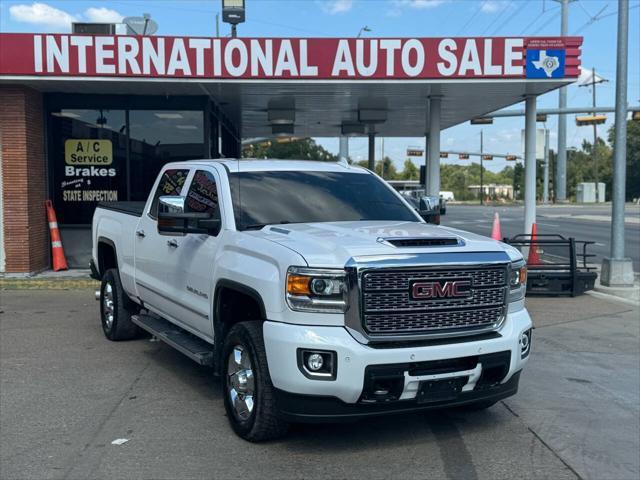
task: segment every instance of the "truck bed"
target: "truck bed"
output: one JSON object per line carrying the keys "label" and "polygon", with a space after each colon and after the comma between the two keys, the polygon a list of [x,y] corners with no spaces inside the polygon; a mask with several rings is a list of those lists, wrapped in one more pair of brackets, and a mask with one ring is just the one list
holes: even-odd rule
{"label": "truck bed", "polygon": [[142,215],[146,202],[134,201],[117,201],[113,202],[100,202],[96,208],[101,208],[138,217]]}

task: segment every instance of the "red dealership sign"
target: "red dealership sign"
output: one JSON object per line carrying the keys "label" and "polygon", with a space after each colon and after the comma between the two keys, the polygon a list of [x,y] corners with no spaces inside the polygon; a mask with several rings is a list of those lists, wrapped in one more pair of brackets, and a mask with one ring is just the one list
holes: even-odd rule
{"label": "red dealership sign", "polygon": [[528,77],[527,50],[536,51],[536,60],[562,57],[558,62],[553,77],[578,77],[581,37],[524,38],[520,37],[472,38],[393,38],[370,39],[310,38],[222,38],[53,34],[18,34],[2,33],[0,37],[0,77],[29,76],[80,77],[119,77],[266,80],[402,80],[509,78],[515,79]]}

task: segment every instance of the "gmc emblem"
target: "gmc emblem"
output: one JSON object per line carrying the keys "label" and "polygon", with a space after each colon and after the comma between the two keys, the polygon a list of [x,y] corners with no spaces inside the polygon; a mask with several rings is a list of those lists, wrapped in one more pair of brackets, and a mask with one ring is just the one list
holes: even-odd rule
{"label": "gmc emblem", "polygon": [[459,280],[455,281],[416,282],[411,285],[411,294],[413,299],[427,299],[450,298],[458,298],[471,296],[471,280]]}

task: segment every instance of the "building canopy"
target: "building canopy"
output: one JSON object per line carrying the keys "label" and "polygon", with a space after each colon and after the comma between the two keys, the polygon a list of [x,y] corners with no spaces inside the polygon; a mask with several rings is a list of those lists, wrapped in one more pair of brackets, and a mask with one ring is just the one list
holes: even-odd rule
{"label": "building canopy", "polygon": [[575,81],[579,74],[581,37],[407,38],[226,38],[53,34],[4,34],[0,35],[0,82],[26,85],[43,92],[134,95],[205,95],[210,97],[237,127],[243,137],[271,136],[276,131],[289,132],[297,136],[334,136],[363,133],[362,124],[375,125],[375,131],[382,136],[408,137],[423,136],[428,129],[428,98],[438,95],[442,103],[441,125],[443,129],[522,101],[525,95],[539,95]]}

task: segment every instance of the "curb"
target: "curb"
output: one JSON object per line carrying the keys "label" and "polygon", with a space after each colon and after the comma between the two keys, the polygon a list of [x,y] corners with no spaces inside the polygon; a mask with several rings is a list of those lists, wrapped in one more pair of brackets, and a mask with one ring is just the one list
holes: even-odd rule
{"label": "curb", "polygon": [[613,301],[636,307],[640,307],[640,301],[631,298],[627,298],[622,296],[616,295],[612,293],[603,291],[603,290],[597,288],[590,291],[585,292],[586,294],[606,300]]}
{"label": "curb", "polygon": [[0,278],[0,290],[76,290],[95,289],[99,288],[100,282],[89,278]]}

